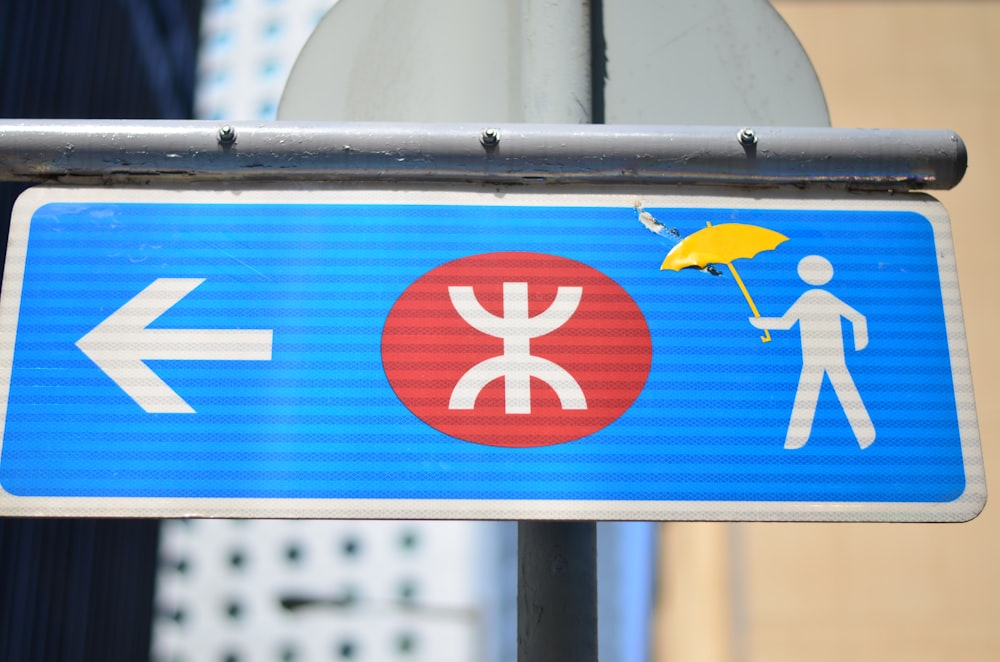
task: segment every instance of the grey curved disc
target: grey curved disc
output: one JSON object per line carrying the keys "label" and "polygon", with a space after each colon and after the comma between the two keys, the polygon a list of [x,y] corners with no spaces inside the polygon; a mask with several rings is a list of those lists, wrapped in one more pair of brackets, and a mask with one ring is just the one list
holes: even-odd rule
{"label": "grey curved disc", "polygon": [[[554,38],[551,49],[529,61],[524,55],[526,5],[532,0],[499,3],[491,0],[340,0],[318,25],[291,71],[279,109],[278,119],[343,121],[360,120],[447,122],[522,122],[541,121],[526,99],[525,83],[547,58],[578,58]],[[829,126],[829,116],[820,84],[809,60],[794,34],[766,0],[603,0],[607,76],[604,87],[604,120],[616,124],[704,124]]]}

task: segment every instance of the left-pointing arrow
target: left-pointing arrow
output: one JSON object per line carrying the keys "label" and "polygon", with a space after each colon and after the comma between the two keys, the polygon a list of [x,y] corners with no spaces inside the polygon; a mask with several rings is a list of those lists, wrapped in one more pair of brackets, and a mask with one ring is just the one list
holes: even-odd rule
{"label": "left-pointing arrow", "polygon": [[194,413],[194,409],[145,364],[145,360],[270,360],[272,356],[272,330],[148,329],[148,325],[186,296],[206,279],[200,278],[159,278],[79,340],[75,344],[127,394],[148,413]]}

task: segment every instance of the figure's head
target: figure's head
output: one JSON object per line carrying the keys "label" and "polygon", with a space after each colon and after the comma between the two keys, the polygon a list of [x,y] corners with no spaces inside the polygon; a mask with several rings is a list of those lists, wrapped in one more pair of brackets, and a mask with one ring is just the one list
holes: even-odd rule
{"label": "figure's head", "polygon": [[798,273],[801,279],[808,284],[814,286],[822,286],[829,282],[832,278],[834,272],[832,264],[824,257],[816,255],[810,255],[801,259],[798,265]]}

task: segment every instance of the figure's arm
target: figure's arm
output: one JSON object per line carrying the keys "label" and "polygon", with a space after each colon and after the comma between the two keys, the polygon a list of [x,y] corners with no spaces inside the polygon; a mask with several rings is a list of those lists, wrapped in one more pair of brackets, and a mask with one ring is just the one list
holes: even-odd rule
{"label": "figure's arm", "polygon": [[788,315],[781,317],[748,317],[749,322],[755,327],[762,330],[786,330],[791,328],[797,320],[796,318],[789,319]]}
{"label": "figure's arm", "polygon": [[750,323],[755,327],[762,330],[788,330],[798,321],[799,317],[797,310],[799,302],[795,302],[786,312],[782,317],[752,317],[748,318]]}
{"label": "figure's arm", "polygon": [[865,316],[846,304],[841,314],[852,323],[855,351],[861,351],[867,346],[868,342],[867,320]]}

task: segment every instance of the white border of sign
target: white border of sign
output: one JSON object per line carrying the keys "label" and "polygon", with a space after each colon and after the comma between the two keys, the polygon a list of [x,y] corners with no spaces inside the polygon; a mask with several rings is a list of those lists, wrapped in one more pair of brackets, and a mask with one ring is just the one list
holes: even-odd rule
{"label": "white border of sign", "polygon": [[935,237],[967,485],[959,499],[945,503],[661,501],[312,499],[17,497],[0,489],[0,516],[201,517],[343,519],[578,520],[667,521],[871,521],[958,522],[973,519],[986,505],[986,485],[949,218],[942,204],[924,194],[822,193],[778,190],[750,191],[669,187],[521,186],[473,185],[457,190],[455,186],[404,190],[394,186],[352,185],[319,187],[312,182],[308,186],[240,187],[104,188],[41,186],[27,190],[16,202],[12,215],[0,308],[0,446],[7,405],[30,219],[38,208],[51,202],[125,202],[254,204],[267,203],[504,205],[633,207],[637,201],[648,208],[676,206],[775,209],[821,209],[914,211],[931,221]]}

